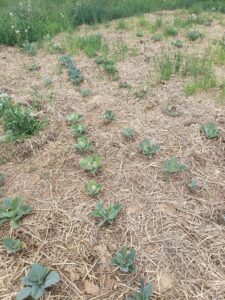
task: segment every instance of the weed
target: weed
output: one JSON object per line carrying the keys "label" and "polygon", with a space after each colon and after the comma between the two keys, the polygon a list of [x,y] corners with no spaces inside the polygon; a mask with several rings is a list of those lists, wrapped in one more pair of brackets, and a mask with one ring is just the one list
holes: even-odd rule
{"label": "weed", "polygon": [[111,110],[106,110],[103,116],[104,120],[105,123],[109,123],[116,120],[116,116],[114,112]]}
{"label": "weed", "polygon": [[201,127],[200,129],[201,131],[206,137],[208,139],[218,138],[220,134],[220,133],[219,129],[218,129],[216,124],[214,122],[210,122],[202,126]]}
{"label": "weed", "polygon": [[134,273],[135,272],[136,272],[135,260],[136,258],[136,253],[135,249],[130,250],[129,251],[127,247],[123,247],[120,251],[117,252],[115,257],[112,260],[112,264],[117,267],[123,272],[129,273],[128,272]]}
{"label": "weed", "polygon": [[138,31],[136,34],[137,37],[144,37],[144,32],[142,31]]}
{"label": "weed", "polygon": [[167,27],[164,31],[164,35],[167,36],[177,36],[178,34],[178,29],[175,27]]}
{"label": "weed", "polygon": [[126,139],[129,140],[131,140],[135,138],[136,134],[137,134],[135,130],[131,128],[123,128],[121,131],[122,136]]}
{"label": "weed", "polygon": [[97,196],[102,190],[103,186],[95,181],[96,180],[92,180],[88,182],[85,186],[86,193],[91,196]]}
{"label": "weed", "polygon": [[20,225],[20,221],[25,215],[29,214],[32,210],[32,208],[28,205],[24,205],[23,200],[21,197],[17,196],[12,200],[9,198],[4,198],[2,204],[0,204],[0,225],[5,223],[10,222],[11,227],[14,229],[18,228]]}
{"label": "weed", "polygon": [[25,246],[25,244],[18,239],[6,238],[4,238],[3,241],[3,245],[5,248],[8,254],[15,254],[17,252],[21,251]]}
{"label": "weed", "polygon": [[31,64],[27,66],[27,68],[30,72],[35,71],[41,70],[39,69],[42,67],[39,67],[41,66],[36,63],[35,62],[31,63]]}
{"label": "weed", "polygon": [[178,48],[182,48],[183,46],[183,42],[180,40],[175,40],[174,42],[173,40],[171,44],[176,47]]}
{"label": "weed", "polygon": [[84,80],[84,76],[82,75],[80,70],[76,68],[73,62],[72,61],[71,57],[68,55],[64,55],[59,57],[59,61],[64,65],[65,65],[68,71],[70,78],[71,81],[76,85],[80,85]]}
{"label": "weed", "polygon": [[169,176],[170,174],[174,174],[185,171],[188,169],[186,165],[181,164],[177,158],[178,157],[173,157],[167,160],[166,160],[163,166],[163,172],[165,176]]}
{"label": "weed", "polygon": [[77,144],[75,144],[76,151],[77,150],[81,152],[86,152],[90,150],[93,150],[93,146],[91,142],[88,137],[84,136],[79,136],[77,140]]}
{"label": "weed", "polygon": [[27,39],[22,45],[23,48],[26,53],[31,56],[35,56],[37,53],[37,48],[36,43],[30,43]]}
{"label": "weed", "polygon": [[103,64],[104,64],[104,58],[100,56],[97,56],[95,60],[96,64],[100,65]]}
{"label": "weed", "polygon": [[1,118],[4,114],[4,112],[10,108],[11,108],[12,104],[11,99],[11,97],[4,93],[3,94],[0,90],[0,116]]}
{"label": "weed", "polygon": [[195,191],[198,187],[198,182],[194,179],[193,179],[187,184],[189,185],[187,185],[191,192],[192,190],[192,192]]}
{"label": "weed", "polygon": [[124,61],[127,53],[129,52],[129,48],[127,44],[128,43],[126,43],[122,41],[117,41],[117,42],[113,44],[112,55],[112,60],[116,62],[119,61]]}
{"label": "weed", "polygon": [[106,223],[112,224],[116,218],[123,207],[121,204],[110,204],[110,206],[109,207],[105,209],[102,203],[98,203],[96,206],[97,209],[92,211],[91,214],[91,216],[95,217],[100,219],[100,224],[99,222],[98,226],[101,226],[105,224]]}
{"label": "weed", "polygon": [[145,286],[144,282],[142,279],[141,282],[140,290],[135,292],[132,296],[133,297],[128,297],[127,300],[150,300],[153,294],[153,288],[151,283],[150,283]]}
{"label": "weed", "polygon": [[118,30],[125,30],[129,29],[129,24],[124,20],[120,20],[117,25],[116,28]]}
{"label": "weed", "polygon": [[142,154],[146,156],[150,159],[154,156],[152,155],[159,153],[160,149],[160,146],[158,145],[153,145],[150,141],[149,139],[144,139],[139,145],[139,150]]}
{"label": "weed", "polygon": [[48,78],[44,78],[43,83],[45,87],[48,87],[52,85],[53,84],[53,80],[52,79],[47,77]]}
{"label": "weed", "polygon": [[100,34],[96,34],[98,35],[92,35],[80,37],[77,38],[76,43],[78,48],[84,51],[85,54],[90,58],[91,58],[95,57],[100,50],[102,45],[102,35]]}
{"label": "weed", "polygon": [[82,158],[80,161],[80,167],[88,171],[93,175],[95,175],[101,169],[102,165],[102,161],[101,157],[97,156],[89,156],[85,158]]}
{"label": "weed", "polygon": [[138,21],[138,25],[143,28],[148,28],[146,29],[150,28],[150,22],[144,17],[140,17]]}
{"label": "weed", "polygon": [[162,17],[159,17],[158,19],[157,17],[154,23],[151,27],[151,32],[154,33],[159,30],[162,26],[163,25],[163,21]]}
{"label": "weed", "polygon": [[135,97],[139,99],[144,99],[148,93],[148,90],[145,88],[141,88],[141,89],[135,92]]}
{"label": "weed", "polygon": [[49,271],[51,270],[47,267],[40,264],[33,264],[31,268],[26,277],[22,278],[22,283],[25,287],[17,294],[16,299],[17,300],[22,300],[27,298],[30,297],[34,299],[40,299],[44,294],[46,289],[47,289],[53,285],[54,285],[60,281],[60,276],[58,272],[54,271]]}
{"label": "weed", "polygon": [[104,60],[103,66],[106,72],[111,76],[116,79],[118,76],[118,71],[114,62],[115,61],[110,60],[106,60],[105,62]]}
{"label": "weed", "polygon": [[71,130],[75,137],[79,137],[83,135],[86,131],[86,126],[81,124],[75,124],[71,126]]}
{"label": "weed", "polygon": [[213,73],[209,73],[204,75],[205,76],[199,79],[196,79],[193,81],[185,85],[185,92],[187,96],[189,96],[195,94],[195,93],[204,90],[202,91],[206,91],[217,86],[217,82],[216,79],[214,71]]}
{"label": "weed", "polygon": [[188,32],[188,39],[191,41],[196,41],[198,39],[203,37],[203,34],[195,30]]}
{"label": "weed", "polygon": [[160,79],[163,80],[170,80],[170,79],[172,75],[174,70],[173,63],[173,62],[170,57],[167,53],[163,53],[163,54],[158,60],[159,67],[160,71]]}
{"label": "weed", "polygon": [[131,85],[126,82],[124,82],[120,81],[119,83],[119,87],[122,88],[126,89],[130,89],[133,87]]}
{"label": "weed", "polygon": [[219,65],[224,66],[225,64],[225,44],[223,40],[223,43],[217,44],[213,47],[211,51],[211,55],[213,62],[217,65]]}
{"label": "weed", "polygon": [[83,115],[78,113],[79,112],[74,112],[66,116],[66,120],[70,123],[75,125],[76,124],[80,122],[84,117]]}

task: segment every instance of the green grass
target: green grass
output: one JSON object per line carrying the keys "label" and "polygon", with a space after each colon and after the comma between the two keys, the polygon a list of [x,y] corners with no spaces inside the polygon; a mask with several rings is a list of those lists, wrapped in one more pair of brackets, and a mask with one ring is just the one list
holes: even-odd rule
{"label": "green grass", "polygon": [[209,73],[211,74],[205,74],[205,76],[204,77],[195,79],[187,84],[186,84],[185,88],[185,92],[187,96],[189,96],[201,91],[206,91],[217,86],[217,82],[216,77],[214,73]]}
{"label": "green grass", "polygon": [[225,5],[216,0],[200,0],[196,2],[195,0],[145,0],[93,0],[38,0],[40,1],[32,0],[28,1],[24,0],[19,1],[11,0],[0,0],[0,44],[15,45],[21,45],[26,41],[33,42],[41,40],[48,34],[53,37],[57,32],[70,31],[75,27],[82,24],[94,24],[103,22],[107,22],[113,19],[117,19],[145,13],[158,10],[182,8],[189,8],[193,12],[198,13],[204,10],[209,10],[213,7],[219,11],[225,11]]}

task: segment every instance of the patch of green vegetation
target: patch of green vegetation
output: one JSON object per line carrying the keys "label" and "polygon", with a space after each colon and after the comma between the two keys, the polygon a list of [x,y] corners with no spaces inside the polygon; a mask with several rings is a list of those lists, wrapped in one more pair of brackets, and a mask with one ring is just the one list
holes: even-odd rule
{"label": "patch of green vegetation", "polygon": [[106,223],[112,224],[116,218],[123,207],[121,204],[110,204],[110,206],[109,207],[105,209],[102,203],[98,203],[96,206],[96,210],[94,210],[91,212],[91,216],[100,219],[100,223],[97,225],[101,226],[105,224]]}
{"label": "patch of green vegetation", "polygon": [[80,90],[81,94],[84,98],[90,96],[91,94],[91,90],[88,88],[84,88]]}
{"label": "patch of green vegetation", "polygon": [[22,45],[22,47],[27,54],[31,56],[35,56],[37,53],[37,47],[36,43],[32,43],[26,40]]}
{"label": "patch of green vegetation", "polygon": [[66,120],[70,123],[75,125],[81,121],[84,117],[83,115],[78,113],[79,112],[74,112],[66,116]]}
{"label": "patch of green vegetation", "polygon": [[117,70],[115,62],[112,60],[105,60],[103,64],[103,67],[106,72],[115,80],[118,80],[119,79],[118,70]]}
{"label": "patch of green vegetation", "polygon": [[129,25],[127,21],[124,20],[120,20],[117,24],[116,29],[119,30],[125,30],[129,29]]}
{"label": "patch of green vegetation", "polygon": [[195,78],[194,80],[190,82],[185,85],[185,92],[187,96],[193,95],[194,94],[200,91],[206,91],[217,86],[217,82],[216,77],[214,72],[210,72],[212,73],[206,73],[203,77],[199,78]]}
{"label": "patch of green vegetation", "polygon": [[178,34],[178,29],[175,27],[166,27],[164,31],[164,35],[167,36],[177,36]]}
{"label": "patch of green vegetation", "polygon": [[143,16],[141,16],[138,20],[138,25],[143,28],[148,29],[150,28],[150,22]]}
{"label": "patch of green vegetation", "polygon": [[207,139],[219,138],[218,137],[220,136],[220,132],[218,128],[217,129],[217,125],[213,122],[210,122],[202,126],[201,127],[200,129],[203,134],[204,134]]}
{"label": "patch of green vegetation", "polygon": [[213,61],[216,65],[223,66],[225,65],[225,41],[222,40],[221,43],[218,43],[213,46],[209,51],[210,51],[211,57]]}
{"label": "patch of green vegetation", "polygon": [[157,32],[161,27],[162,29],[163,24],[163,20],[162,17],[158,17],[158,19],[157,17],[155,21],[151,26],[150,31],[153,33]]}
{"label": "patch of green vegetation", "polygon": [[166,177],[172,174],[176,174],[177,173],[186,171],[188,169],[187,166],[180,163],[177,157],[173,157],[167,160],[166,160],[163,166],[163,172]]}
{"label": "patch of green vegetation", "polygon": [[95,181],[96,180],[92,180],[88,182],[85,186],[86,193],[91,196],[97,196],[102,190],[103,186]]}
{"label": "patch of green vegetation", "polygon": [[198,31],[194,30],[187,33],[189,34],[187,36],[190,41],[196,41],[198,39],[203,37],[203,34]]}
{"label": "patch of green vegetation", "polygon": [[137,134],[137,133],[134,129],[127,127],[125,129],[124,127],[121,131],[122,136],[127,140],[133,140]]}
{"label": "patch of green vegetation", "polygon": [[162,36],[159,34],[154,34],[151,39],[155,42],[161,41],[162,40]]}
{"label": "patch of green vegetation", "polygon": [[151,300],[151,298],[153,294],[153,288],[151,283],[150,283],[145,286],[144,282],[142,279],[141,282],[140,290],[133,293],[132,297],[128,297],[127,300]]}
{"label": "patch of green vegetation", "polygon": [[81,124],[75,124],[71,126],[71,130],[75,137],[79,137],[85,134],[86,132],[86,126]]}
{"label": "patch of green vegetation", "polygon": [[116,116],[114,112],[111,110],[106,110],[103,116],[104,120],[104,122],[109,123],[116,120]]}
{"label": "patch of green vegetation", "polygon": [[102,36],[101,34],[97,34],[95,35],[91,35],[79,37],[76,40],[77,48],[82,50],[89,58],[92,58],[96,56],[101,49],[102,45]]}
{"label": "patch of green vegetation", "polygon": [[8,96],[0,98],[0,116],[2,125],[4,129],[5,135],[1,137],[2,141],[8,142],[19,139],[23,140],[24,139],[36,133],[43,128],[44,124],[27,109],[26,109],[20,104],[14,104]]}
{"label": "patch of green vegetation", "polygon": [[76,67],[73,62],[71,57],[68,55],[64,55],[59,57],[59,61],[64,65],[65,65],[69,74],[70,80],[72,81],[74,85],[78,86],[84,81],[84,77],[81,73],[81,71],[77,68]]}
{"label": "patch of green vegetation", "polygon": [[183,46],[183,42],[182,41],[178,39],[179,40],[172,41],[172,43],[171,44],[176,47],[178,48],[182,48]]}
{"label": "patch of green vegetation", "polygon": [[138,31],[136,34],[137,37],[144,37],[144,35],[145,35],[143,31]]}
{"label": "patch of green vegetation", "polygon": [[80,167],[87,171],[88,171],[93,175],[97,174],[101,168],[102,166],[102,160],[100,156],[94,155],[96,156],[89,156],[80,160]]}
{"label": "patch of green vegetation", "polygon": [[25,244],[18,239],[6,238],[4,238],[3,241],[3,245],[5,248],[8,254],[15,254],[17,252],[21,251],[25,246]]}
{"label": "patch of green vegetation", "polygon": [[160,146],[158,145],[153,145],[150,141],[149,139],[144,139],[139,145],[139,150],[142,154],[146,156],[150,159],[154,156],[152,155],[159,153],[160,149]]}
{"label": "patch of green vegetation", "polygon": [[58,272],[54,271],[52,271],[47,267],[40,264],[33,264],[31,268],[26,277],[22,278],[22,283],[25,287],[19,292],[17,293],[16,300],[21,300],[26,299],[30,297],[33,299],[40,299],[45,294],[46,290],[47,289],[56,284],[60,281],[60,276]]}
{"label": "patch of green vegetation", "polygon": [[136,257],[136,253],[135,249],[131,249],[130,251],[127,247],[123,247],[122,249],[117,252],[115,256],[112,260],[112,264],[120,269],[121,271],[126,273],[130,272],[131,273],[135,273],[136,271],[135,261]]}
{"label": "patch of green vegetation", "polygon": [[10,222],[11,227],[14,229],[18,228],[20,225],[20,221],[25,215],[30,214],[32,210],[31,206],[23,204],[23,199],[18,196],[13,199],[8,198],[4,198],[2,203],[0,205],[0,225]]}
{"label": "patch of green vegetation", "polygon": [[78,137],[77,142],[77,144],[75,144],[75,149],[81,152],[86,152],[92,150],[93,150],[93,146],[92,143],[89,138],[83,135],[83,136]]}

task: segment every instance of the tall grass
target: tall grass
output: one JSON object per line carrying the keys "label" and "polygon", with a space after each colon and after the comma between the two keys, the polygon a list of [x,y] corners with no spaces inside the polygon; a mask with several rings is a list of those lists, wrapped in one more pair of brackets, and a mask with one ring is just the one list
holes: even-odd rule
{"label": "tall grass", "polygon": [[218,10],[225,11],[225,4],[219,1],[213,0],[161,0],[85,0],[19,0],[0,0],[0,44],[15,45],[22,45],[25,41],[34,42],[40,40],[47,34],[52,36],[61,31],[70,30],[76,26],[84,23],[89,24],[105,22],[115,19],[137,15],[153,11],[165,9],[190,8],[194,11],[201,11],[205,9],[210,9],[213,7]]}

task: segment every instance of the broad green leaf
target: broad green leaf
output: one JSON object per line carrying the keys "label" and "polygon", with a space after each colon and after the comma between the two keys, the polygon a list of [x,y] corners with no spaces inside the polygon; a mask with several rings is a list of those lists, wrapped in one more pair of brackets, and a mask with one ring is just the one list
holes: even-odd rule
{"label": "broad green leaf", "polygon": [[19,239],[5,238],[3,240],[3,244],[9,254],[13,254],[23,249],[24,244]]}
{"label": "broad green leaf", "polygon": [[49,272],[49,268],[40,264],[33,264],[30,271],[28,273],[27,278],[31,281],[40,285],[43,284],[46,277]]}
{"label": "broad green leaf", "polygon": [[40,299],[44,294],[45,293],[45,289],[42,285],[41,287],[37,286],[32,286],[32,288],[31,297],[36,300],[36,299]]}
{"label": "broad green leaf", "polygon": [[60,276],[58,272],[54,271],[53,271],[51,272],[47,275],[47,276],[45,280],[44,287],[47,288],[59,282],[60,280]]}
{"label": "broad green leaf", "polygon": [[30,296],[31,296],[32,289],[29,287],[25,287],[27,288],[23,288],[20,292],[18,292],[16,296],[16,300],[22,300],[26,299]]}
{"label": "broad green leaf", "polygon": [[202,126],[201,129],[202,133],[209,139],[211,139],[219,137],[220,133],[220,132],[215,123],[211,122],[207,124]]}

